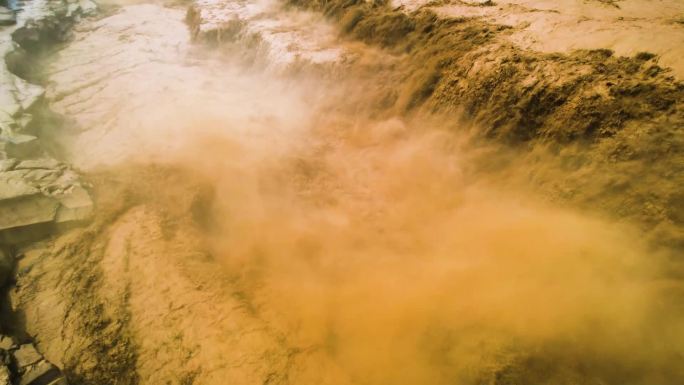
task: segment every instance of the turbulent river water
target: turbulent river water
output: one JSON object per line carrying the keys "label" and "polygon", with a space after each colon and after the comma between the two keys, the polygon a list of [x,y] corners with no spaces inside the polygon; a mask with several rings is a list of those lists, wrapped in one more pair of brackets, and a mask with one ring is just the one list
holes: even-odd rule
{"label": "turbulent river water", "polygon": [[[34,329],[47,356],[86,379],[106,378],[83,356],[98,351],[89,340],[118,348],[106,370],[126,372],[117,383],[176,384],[463,384],[536,383],[542,377],[564,383],[614,383],[627,379],[657,383],[665,369],[678,376],[675,344],[681,339],[680,327],[662,315],[657,253],[639,240],[639,232],[631,227],[546,203],[534,193],[503,188],[481,171],[482,159],[495,152],[433,122],[374,116],[353,102],[367,96],[344,80],[344,68],[383,58],[381,54],[338,38],[335,28],[313,14],[283,9],[272,3],[230,2],[237,26],[218,47],[193,41],[184,6],[155,3],[116,4],[99,16],[79,23],[70,42],[47,62],[51,108],[66,119],[56,137],[63,156],[90,177],[101,217],[96,236],[68,235],[57,243],[55,255],[97,255],[97,293],[81,298],[84,304],[53,318],[66,320],[58,327],[46,325],[46,309],[36,305],[27,314],[29,330]],[[101,316],[87,302],[100,303],[119,326],[111,335],[81,320]],[[78,274],[86,264],[68,256],[65,271]]]}

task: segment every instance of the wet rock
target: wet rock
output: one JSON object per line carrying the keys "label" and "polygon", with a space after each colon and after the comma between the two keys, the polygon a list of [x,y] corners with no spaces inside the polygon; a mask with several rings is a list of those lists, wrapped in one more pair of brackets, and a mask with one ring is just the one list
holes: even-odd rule
{"label": "wet rock", "polygon": [[11,351],[16,371],[13,376],[19,380],[14,382],[23,385],[35,385],[66,384],[66,380],[58,368],[46,360],[37,350],[33,344],[23,344],[18,349]]}
{"label": "wet rock", "polygon": [[[44,45],[65,38],[71,26],[82,15],[94,12],[98,7],[90,0],[57,0],[37,3],[32,8],[32,17],[9,31],[0,42],[0,56],[8,58],[6,62],[0,61],[0,244],[20,244],[27,241],[32,241],[51,233],[57,224],[81,221],[89,217],[92,210],[92,202],[86,190],[80,187],[78,175],[53,158],[30,159],[43,153],[39,137],[28,134],[33,117],[30,111],[40,107],[45,91],[43,87],[28,82],[17,75],[29,66],[30,53]],[[0,6],[0,21],[11,16],[13,22],[15,13]],[[16,74],[10,70],[19,70]]]}
{"label": "wet rock", "polygon": [[12,25],[16,24],[16,17],[13,11],[10,10],[5,7],[1,6],[0,7],[0,26],[5,26]]}
{"label": "wet rock", "polygon": [[34,21],[28,21],[26,25],[16,30],[12,33],[12,39],[17,42],[22,46],[27,47],[31,47],[37,45],[41,40],[41,36],[40,29]]}
{"label": "wet rock", "polygon": [[0,232],[12,229],[17,229],[26,226],[50,222],[54,219],[56,214],[59,203],[53,198],[42,194],[39,188],[29,182],[25,177],[25,170],[14,170],[0,173]]}
{"label": "wet rock", "polygon": [[48,44],[63,41],[70,36],[70,30],[73,24],[80,19],[81,15],[88,15],[94,13],[98,7],[91,0],[73,1],[64,1],[56,0],[52,1],[41,2],[38,6],[41,14],[40,16],[27,21],[12,32],[12,40],[16,42],[28,51],[35,51]]}
{"label": "wet rock", "polygon": [[0,362],[0,385],[18,384],[33,385],[62,384],[66,385],[66,381],[59,369],[50,363],[38,352],[33,344],[24,344],[17,348],[12,339],[8,336],[0,335],[0,357],[3,359]]}
{"label": "wet rock", "polygon": [[[93,13],[97,8],[91,0],[56,0],[41,2],[31,2],[31,17],[20,18],[18,26],[3,29],[0,40],[0,81],[0,285],[5,285],[14,267],[14,255],[9,253],[5,245],[25,245],[54,232],[57,224],[82,220],[88,218],[92,209],[92,201],[87,191],[81,187],[78,175],[63,164],[54,159],[46,157],[32,159],[44,153],[38,137],[32,134],[33,111],[43,107],[44,88],[23,79],[32,69],[31,54],[48,44],[68,37],[70,28],[81,15]],[[17,347],[11,338],[0,335],[0,384],[29,385],[67,384],[59,369],[45,359],[32,343]],[[15,13],[3,6],[4,2],[0,0],[0,26],[17,24]]]}
{"label": "wet rock", "polygon": [[50,363],[43,359],[35,364],[25,367],[19,368],[20,376],[19,385],[41,385],[57,383],[56,381],[62,380],[63,378],[59,369]]}
{"label": "wet rock", "polygon": [[16,199],[0,201],[0,231],[10,230],[32,225],[52,222],[56,215],[59,204],[55,199],[39,194],[22,195]]}
{"label": "wet rock", "polygon": [[36,240],[44,236],[57,225],[84,221],[90,218],[93,210],[93,203],[89,194],[82,186],[76,173],[55,159],[44,157],[45,158],[23,160],[9,159],[0,161],[0,243],[11,244],[18,244],[28,240]]}
{"label": "wet rock", "polygon": [[13,354],[17,365],[21,368],[29,366],[37,363],[43,359],[42,355],[38,352],[32,344],[25,344],[20,346],[20,348],[14,351]]}

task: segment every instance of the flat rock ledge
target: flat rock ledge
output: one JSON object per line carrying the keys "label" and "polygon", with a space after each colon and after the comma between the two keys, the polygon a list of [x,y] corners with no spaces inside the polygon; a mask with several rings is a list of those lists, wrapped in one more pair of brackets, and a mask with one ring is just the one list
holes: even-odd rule
{"label": "flat rock ledge", "polygon": [[0,160],[0,244],[18,244],[32,241],[48,235],[63,226],[88,220],[92,213],[93,203],[87,191],[80,182],[77,174],[65,165],[51,158],[45,158],[22,160],[12,158]]}

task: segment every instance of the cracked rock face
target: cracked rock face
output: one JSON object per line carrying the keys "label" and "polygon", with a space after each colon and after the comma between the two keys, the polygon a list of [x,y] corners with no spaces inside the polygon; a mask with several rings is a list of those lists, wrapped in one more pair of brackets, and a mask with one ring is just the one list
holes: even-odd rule
{"label": "cracked rock face", "polygon": [[[31,58],[23,48],[32,48],[63,35],[77,16],[85,12],[85,8],[78,3],[70,5],[62,1],[40,1],[31,2],[29,11],[15,11],[0,6],[0,56],[8,59],[0,61],[0,286],[5,286],[10,279],[15,264],[13,251],[19,244],[26,244],[51,234],[67,225],[85,221],[91,216],[93,203],[89,195],[80,182],[80,178],[73,170],[45,153],[38,137],[26,131],[33,119],[33,113],[44,107],[40,102],[44,96],[44,88],[31,83],[11,72],[9,65],[15,70],[26,68]],[[66,385],[66,380],[59,368],[46,360],[33,344],[27,343],[17,346],[9,336],[0,336],[0,385]],[[61,35],[54,35],[57,30]]]}
{"label": "cracked rock face", "polygon": [[[88,193],[82,186],[77,173],[44,153],[39,137],[25,131],[33,119],[33,111],[39,108],[45,92],[43,87],[31,83],[12,73],[3,60],[0,69],[0,244],[18,244],[38,239],[51,233],[66,224],[85,221],[90,216],[93,204]],[[10,57],[14,53],[24,49],[28,51],[53,40],[62,38],[70,26],[79,15],[94,11],[92,2],[69,3],[62,0],[32,2],[29,10],[19,12],[19,24],[2,28],[4,18],[8,15],[15,16],[15,12],[0,6],[0,57]],[[20,55],[19,63],[13,63],[13,67],[21,68],[31,56]]]}
{"label": "cracked rock face", "polygon": [[20,368],[20,378],[19,385],[36,385],[47,384],[51,385],[55,384],[64,383],[64,381],[59,370],[55,366],[44,360],[40,358],[40,360],[32,364]]}
{"label": "cracked rock face", "polygon": [[10,159],[3,161],[0,173],[0,242],[7,244],[15,244],[33,240],[45,235],[57,226],[87,220],[92,213],[93,203],[87,191],[81,186],[78,176],[75,172],[51,158],[43,158],[21,161]]}
{"label": "cracked rock face", "polygon": [[0,336],[0,357],[2,360],[0,363],[0,385],[67,385],[66,380],[59,369],[45,359],[42,354],[38,352],[33,344],[29,343],[20,345],[15,344],[12,339],[6,336]]}

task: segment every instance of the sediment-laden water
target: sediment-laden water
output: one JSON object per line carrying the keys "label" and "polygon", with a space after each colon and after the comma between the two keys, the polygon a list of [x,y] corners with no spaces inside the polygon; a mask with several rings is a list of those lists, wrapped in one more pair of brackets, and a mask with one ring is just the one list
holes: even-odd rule
{"label": "sediment-laden water", "polygon": [[[45,356],[63,368],[71,383],[152,384],[619,384],[674,384],[684,378],[681,362],[682,328],[672,291],[680,282],[665,273],[672,251],[647,242],[638,224],[548,201],[533,182],[535,167],[515,161],[515,150],[473,136],[473,132],[439,116],[405,115],[375,108],[384,103],[371,88],[393,88],[386,81],[402,71],[394,54],[341,37],[335,24],[314,13],[261,2],[231,2],[198,9],[232,19],[231,26],[216,33],[188,26],[186,6],[149,2],[111,5],[75,27],[73,38],[43,65],[50,108],[64,120],[54,136],[60,156],[82,171],[96,203],[95,217],[88,227],[75,229],[24,249],[12,300]],[[546,171],[562,179],[563,170]]]}

